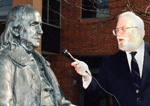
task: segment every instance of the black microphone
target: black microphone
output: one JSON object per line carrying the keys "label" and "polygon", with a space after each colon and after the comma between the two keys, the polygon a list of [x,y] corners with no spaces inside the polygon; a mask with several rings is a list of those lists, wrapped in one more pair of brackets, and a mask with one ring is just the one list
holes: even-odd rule
{"label": "black microphone", "polygon": [[[119,105],[120,106],[121,106],[118,100],[115,95],[111,93],[106,90],[104,90],[106,89],[102,87],[95,77],[94,77],[90,74],[87,72],[89,71],[84,71],[93,78],[97,83],[100,88],[105,92],[108,94],[113,96]],[[73,62],[75,61],[75,58],[66,50],[68,49],[63,48],[61,51],[62,54],[68,58]]]}
{"label": "black microphone", "polygon": [[66,50],[68,49],[63,48],[61,51],[62,54],[68,58],[73,62],[75,61],[75,58]]}

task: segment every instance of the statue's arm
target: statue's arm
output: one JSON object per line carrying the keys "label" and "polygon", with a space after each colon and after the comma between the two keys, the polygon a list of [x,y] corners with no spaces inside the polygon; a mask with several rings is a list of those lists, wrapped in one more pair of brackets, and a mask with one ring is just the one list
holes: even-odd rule
{"label": "statue's arm", "polygon": [[10,69],[12,69],[11,62],[9,61],[10,60],[2,56],[0,56],[0,106],[13,106],[13,95],[12,91],[13,85],[12,86],[13,78],[13,71]]}

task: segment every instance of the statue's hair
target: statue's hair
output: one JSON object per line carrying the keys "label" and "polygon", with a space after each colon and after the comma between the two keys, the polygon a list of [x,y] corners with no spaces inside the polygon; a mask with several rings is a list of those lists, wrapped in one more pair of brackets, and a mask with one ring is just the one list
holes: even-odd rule
{"label": "statue's hair", "polygon": [[143,37],[145,36],[144,23],[142,19],[134,13],[130,11],[125,12],[123,13],[118,16],[118,20],[122,18],[125,18],[133,20],[134,24],[134,26],[136,26],[141,29],[141,32],[143,33],[141,33]]}
{"label": "statue's hair", "polygon": [[32,16],[32,12],[34,11],[38,11],[36,9],[31,6],[27,4],[23,4],[25,5],[19,5],[11,9],[7,16],[5,29],[1,36],[1,46],[6,48],[7,47],[15,44],[16,46],[18,42],[19,44],[19,40],[21,39],[19,39],[21,35],[16,35],[18,34],[13,33],[13,30],[20,29],[24,27],[22,24],[22,20],[23,21],[30,18]]}

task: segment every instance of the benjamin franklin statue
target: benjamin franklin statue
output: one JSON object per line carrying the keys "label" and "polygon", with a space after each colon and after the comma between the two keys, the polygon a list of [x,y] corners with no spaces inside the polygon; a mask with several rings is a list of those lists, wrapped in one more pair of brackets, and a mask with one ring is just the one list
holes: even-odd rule
{"label": "benjamin franklin statue", "polygon": [[53,72],[50,67],[50,63],[44,59],[42,55],[35,50],[40,44],[40,38],[43,33],[42,29],[41,28],[41,18],[40,14],[36,9],[29,5],[20,5],[15,7],[14,7],[9,13],[7,17],[6,26],[5,30],[4,31],[1,36],[1,40],[0,63],[0,106],[71,106],[73,105],[69,102],[71,101],[66,100],[60,88],[57,80]]}

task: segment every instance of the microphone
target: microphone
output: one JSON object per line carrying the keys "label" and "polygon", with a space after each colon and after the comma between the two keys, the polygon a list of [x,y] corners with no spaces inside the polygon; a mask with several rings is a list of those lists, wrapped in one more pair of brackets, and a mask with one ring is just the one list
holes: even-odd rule
{"label": "microphone", "polygon": [[[95,77],[94,77],[90,74],[87,72],[89,71],[85,71],[85,72],[93,78],[101,89],[106,93],[114,97],[117,102],[119,106],[121,106],[118,100],[115,95],[111,93],[106,90],[104,90],[106,89],[102,87]],[[62,54],[68,58],[73,62],[75,61],[75,58],[66,50],[68,49],[63,48],[61,51]]]}
{"label": "microphone", "polygon": [[68,49],[63,48],[61,51],[62,54],[68,58],[73,62],[75,61],[75,58],[66,50]]}

